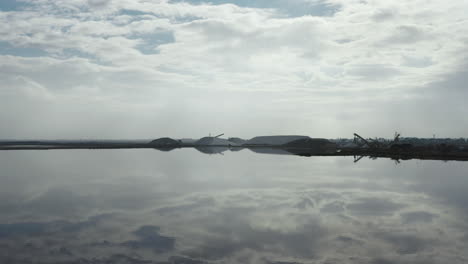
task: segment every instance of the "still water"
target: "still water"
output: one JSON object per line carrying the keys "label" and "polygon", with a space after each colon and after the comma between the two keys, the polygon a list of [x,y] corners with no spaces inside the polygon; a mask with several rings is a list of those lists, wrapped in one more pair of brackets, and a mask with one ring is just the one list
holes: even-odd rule
{"label": "still water", "polygon": [[152,150],[61,150],[39,151],[0,151],[0,263],[172,263],[176,264],[229,263],[269,263],[276,264],[299,263],[364,263],[379,264],[402,263],[468,263],[468,162],[406,161],[398,164],[388,159],[371,160],[364,159],[355,164],[352,157],[306,157],[258,154],[250,151],[226,152],[222,155],[207,155],[191,149],[163,152]]}

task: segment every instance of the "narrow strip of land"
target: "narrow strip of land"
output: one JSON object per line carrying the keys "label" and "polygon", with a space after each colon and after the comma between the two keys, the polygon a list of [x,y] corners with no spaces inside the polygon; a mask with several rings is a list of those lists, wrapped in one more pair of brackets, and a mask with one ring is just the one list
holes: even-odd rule
{"label": "narrow strip of land", "polygon": [[0,150],[47,150],[70,149],[155,149],[163,151],[170,151],[175,149],[194,148],[205,154],[215,154],[227,151],[238,151],[242,149],[247,149],[260,154],[273,154],[307,156],[354,156],[356,163],[363,157],[378,158],[388,158],[398,160],[420,159],[421,160],[468,161],[468,149],[460,146],[443,144],[432,144],[416,146],[405,143],[377,144],[366,146],[358,145],[344,146],[325,139],[317,139],[301,136],[273,136],[269,137],[259,137],[246,141],[238,139],[230,141],[213,137],[206,137],[195,141],[164,138],[155,140],[109,141],[70,141],[47,140],[41,141],[0,141]]}

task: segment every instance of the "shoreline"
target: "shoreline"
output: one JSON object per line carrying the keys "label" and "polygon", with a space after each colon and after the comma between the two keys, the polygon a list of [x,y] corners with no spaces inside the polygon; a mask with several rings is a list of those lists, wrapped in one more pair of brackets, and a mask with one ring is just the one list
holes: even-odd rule
{"label": "shoreline", "polygon": [[199,150],[213,150],[212,154],[221,153],[228,150],[237,151],[244,149],[248,149],[259,154],[268,154],[291,155],[309,157],[320,156],[324,157],[329,156],[354,156],[357,163],[362,157],[376,158],[387,158],[398,161],[401,160],[410,160],[414,159],[421,160],[461,161],[468,161],[468,151],[444,151],[425,148],[403,150],[390,148],[384,149],[358,148],[340,148],[338,147],[334,150],[315,148],[275,146],[237,146],[215,145],[201,145],[189,144],[178,146],[160,146],[147,143],[136,144],[134,143],[105,143],[95,144],[83,143],[49,144],[45,143],[27,144],[0,144],[0,151],[31,150],[61,150],[86,149],[90,150],[121,149],[154,149],[162,151],[169,151],[177,149],[193,148]]}

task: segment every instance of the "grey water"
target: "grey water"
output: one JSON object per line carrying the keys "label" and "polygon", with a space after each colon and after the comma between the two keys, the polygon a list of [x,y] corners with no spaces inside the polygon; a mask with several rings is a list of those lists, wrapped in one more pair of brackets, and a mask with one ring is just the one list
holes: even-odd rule
{"label": "grey water", "polygon": [[389,159],[363,159],[355,164],[352,157],[307,157],[259,154],[248,150],[210,155],[203,154],[194,149],[179,149],[168,152],[146,149],[134,150],[84,150],[6,151],[0,152],[0,263],[208,263],[269,263],[276,264],[299,263],[363,263],[378,264],[401,263],[468,263],[468,163],[414,160],[397,163]]}

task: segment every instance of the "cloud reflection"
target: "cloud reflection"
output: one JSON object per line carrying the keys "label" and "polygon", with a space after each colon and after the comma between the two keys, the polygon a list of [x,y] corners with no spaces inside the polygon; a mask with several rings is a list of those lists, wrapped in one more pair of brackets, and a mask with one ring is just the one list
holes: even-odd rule
{"label": "cloud reflection", "polygon": [[[250,152],[228,152],[223,156],[200,155],[197,151],[176,151],[168,153],[149,151],[140,156],[132,152],[88,152],[81,152],[91,157],[82,164],[90,173],[74,178],[63,171],[80,169],[66,166],[66,170],[50,169],[40,174],[51,176],[36,181],[28,176],[24,181],[21,175],[33,175],[39,168],[28,162],[30,172],[9,167],[11,173],[16,175],[19,197],[13,206],[6,200],[0,202],[3,216],[0,225],[0,263],[155,263],[159,264],[250,263],[273,264],[312,263],[328,264],[335,263],[467,263],[468,256],[465,251],[468,231],[466,209],[456,197],[464,197],[461,192],[466,180],[462,177],[467,165],[411,161],[395,167],[390,161],[367,161],[357,164],[342,158],[313,158],[304,159],[273,155],[256,155]],[[441,173],[440,164],[449,170],[443,181],[430,185]],[[38,164],[43,155],[58,155],[48,152],[36,157]],[[37,190],[33,188],[46,183],[47,188]],[[57,159],[70,154],[63,152]],[[99,160],[100,166],[90,166]],[[186,169],[180,171],[181,163]]]}

